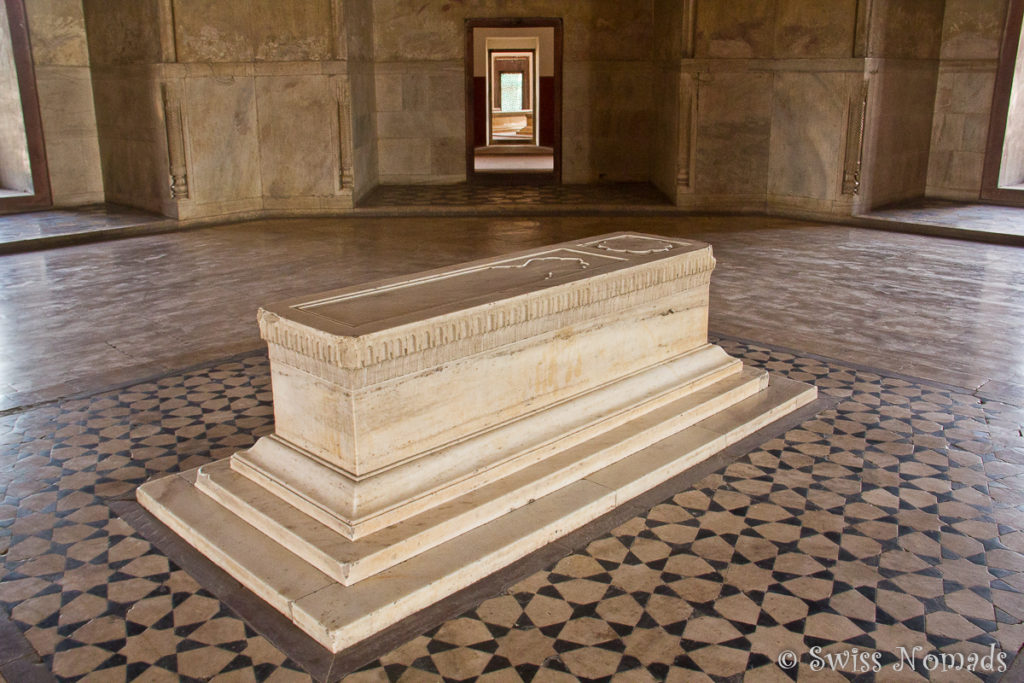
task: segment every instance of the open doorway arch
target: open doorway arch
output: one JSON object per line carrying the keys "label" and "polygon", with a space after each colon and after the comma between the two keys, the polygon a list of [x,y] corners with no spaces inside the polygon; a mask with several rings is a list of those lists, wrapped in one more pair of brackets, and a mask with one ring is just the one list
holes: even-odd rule
{"label": "open doorway arch", "polygon": [[9,213],[50,207],[52,201],[35,77],[24,4],[24,0],[4,0],[0,20],[0,94],[0,213]]}
{"label": "open doorway arch", "polygon": [[1024,49],[1021,49],[1022,27],[1024,20],[1024,0],[1010,0],[1007,13],[995,82],[988,138],[984,162],[981,194],[981,198],[1003,204],[1024,205]]}
{"label": "open doorway arch", "polygon": [[466,20],[466,172],[468,181],[482,183],[560,183],[562,163],[561,117],[562,79],[562,20],[558,18],[482,18]]}

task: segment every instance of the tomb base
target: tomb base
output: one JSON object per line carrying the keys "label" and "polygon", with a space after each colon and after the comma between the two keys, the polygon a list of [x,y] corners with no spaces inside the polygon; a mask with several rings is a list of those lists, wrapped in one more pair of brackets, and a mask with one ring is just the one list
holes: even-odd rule
{"label": "tomb base", "polygon": [[[414,552],[416,533],[430,534],[429,528],[389,529],[358,542],[336,536],[332,543],[323,542],[316,521],[307,517],[302,525],[294,508],[271,506],[266,491],[254,485],[240,486],[227,460],[149,483],[139,490],[139,501],[160,520],[330,651],[338,652],[427,607],[604,514],[811,401],[817,396],[813,386],[774,376],[767,387],[721,411],[672,434],[564,486],[426,550]],[[592,449],[612,450],[653,424],[626,424],[618,435],[622,442],[593,444]],[[297,540],[281,538],[282,533],[319,539],[319,551],[297,554],[287,547]],[[261,514],[247,521],[221,503],[232,497],[240,498],[228,505],[255,505]],[[371,574],[347,585],[337,577],[348,561],[356,571],[345,579]],[[217,500],[205,492],[210,489],[222,489]],[[196,486],[199,478],[210,478],[210,484]],[[442,524],[444,512],[431,521]],[[286,518],[290,529],[277,527]]]}
{"label": "tomb base", "polygon": [[749,368],[707,341],[708,286],[714,261],[708,244],[632,233],[617,233],[286,302],[260,311],[260,327],[270,349],[276,432],[226,460],[144,484],[137,492],[138,502],[174,531],[329,650],[338,652],[496,571],[680,473],[817,397],[814,387]]}

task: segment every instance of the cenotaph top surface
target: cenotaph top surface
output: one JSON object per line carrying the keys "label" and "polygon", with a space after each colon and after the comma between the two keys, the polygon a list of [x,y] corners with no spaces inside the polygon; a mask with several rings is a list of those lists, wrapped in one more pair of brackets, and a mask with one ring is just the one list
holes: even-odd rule
{"label": "cenotaph top surface", "polygon": [[333,335],[348,337],[357,337],[466,310],[608,273],[615,273],[640,265],[708,249],[708,245],[701,242],[629,232],[619,232],[557,244],[435,270],[340,289],[266,306],[263,311]]}

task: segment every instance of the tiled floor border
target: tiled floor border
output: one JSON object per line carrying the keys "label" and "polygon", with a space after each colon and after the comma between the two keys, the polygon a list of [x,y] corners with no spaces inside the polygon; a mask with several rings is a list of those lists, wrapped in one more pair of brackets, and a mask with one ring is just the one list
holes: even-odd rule
{"label": "tiled floor border", "polygon": [[334,655],[296,627],[282,614],[267,604],[153,517],[134,500],[113,501],[110,506],[119,516],[256,630],[319,681],[334,681],[387,653],[405,642],[492,597],[537,571],[555,564],[561,558],[585,547],[591,542],[635,516],[644,514],[657,504],[743,457],[764,443],[795,427],[836,403],[833,399],[821,398],[778,420],[578,529],[422,611],[403,620],[376,635]]}

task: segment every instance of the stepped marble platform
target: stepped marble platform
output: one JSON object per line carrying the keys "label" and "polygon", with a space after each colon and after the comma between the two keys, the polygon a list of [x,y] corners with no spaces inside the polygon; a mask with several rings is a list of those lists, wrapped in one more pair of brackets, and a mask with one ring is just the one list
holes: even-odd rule
{"label": "stepped marble platform", "polygon": [[715,263],[708,244],[634,233],[616,233],[271,305],[259,313],[261,332],[269,344],[276,432],[226,460],[144,484],[138,491],[138,501],[160,520],[331,651],[338,652],[470,584],[601,515],[816,398],[815,388],[749,368],[707,341],[708,283]]}

